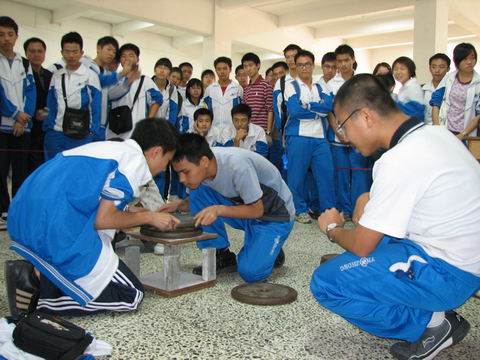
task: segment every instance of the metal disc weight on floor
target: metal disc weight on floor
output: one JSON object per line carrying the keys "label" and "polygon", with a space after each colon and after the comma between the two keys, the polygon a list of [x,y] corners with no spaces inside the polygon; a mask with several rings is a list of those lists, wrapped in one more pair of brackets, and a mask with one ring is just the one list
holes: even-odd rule
{"label": "metal disc weight on floor", "polygon": [[279,305],[291,303],[297,299],[297,292],[292,288],[284,285],[267,283],[262,283],[242,284],[232,289],[231,296],[236,300],[243,303],[255,305]]}
{"label": "metal disc weight on floor", "polygon": [[151,226],[145,225],[140,227],[140,233],[143,235],[154,237],[162,239],[179,239],[190,238],[202,235],[203,232],[201,228],[183,229],[177,229],[173,231],[167,232],[163,231]]}

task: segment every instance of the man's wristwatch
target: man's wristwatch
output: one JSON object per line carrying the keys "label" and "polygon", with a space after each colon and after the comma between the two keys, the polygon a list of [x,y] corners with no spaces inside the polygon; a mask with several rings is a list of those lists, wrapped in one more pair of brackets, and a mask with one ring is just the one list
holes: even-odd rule
{"label": "man's wristwatch", "polygon": [[330,233],[331,231],[336,228],[340,228],[341,226],[336,223],[330,223],[332,224],[328,224],[326,228],[326,232],[327,238],[332,242],[336,242],[331,238]]}
{"label": "man's wristwatch", "polygon": [[271,135],[271,131],[266,130],[268,131],[265,132],[267,136],[270,136]]}

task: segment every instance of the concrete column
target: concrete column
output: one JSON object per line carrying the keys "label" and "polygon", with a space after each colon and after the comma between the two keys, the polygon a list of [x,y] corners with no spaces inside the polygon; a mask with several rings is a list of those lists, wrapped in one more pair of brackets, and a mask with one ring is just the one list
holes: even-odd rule
{"label": "concrete column", "polygon": [[415,2],[414,25],[414,40],[413,55],[417,68],[417,78],[420,83],[424,83],[430,79],[430,75],[428,67],[428,61],[431,56],[438,52],[446,53],[447,49],[448,35],[448,4],[447,0],[418,0]]}
{"label": "concrete column", "polygon": [[214,13],[213,18],[213,35],[204,38],[203,46],[202,59],[203,68],[206,69],[208,68],[213,69],[213,63],[216,58],[220,56],[226,56],[231,58],[232,50],[232,37],[229,30],[231,27],[229,24],[229,10],[219,6],[219,1],[215,0],[213,8]]}

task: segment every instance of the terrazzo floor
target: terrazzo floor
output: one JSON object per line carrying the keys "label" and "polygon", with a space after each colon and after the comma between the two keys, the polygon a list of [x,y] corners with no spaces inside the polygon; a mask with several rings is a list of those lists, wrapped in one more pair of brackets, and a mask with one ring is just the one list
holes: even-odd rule
{"label": "terrazzo floor", "polygon": [[[310,293],[309,286],[311,275],[320,262],[321,255],[341,251],[336,245],[330,243],[319,231],[317,224],[296,224],[294,230],[285,245],[286,261],[285,266],[274,273],[268,281],[291,286],[299,292],[297,301],[287,305],[266,307],[246,305],[235,301],[230,296],[231,289],[243,282],[237,274],[220,275],[215,287],[169,299],[148,292],[138,312],[126,314],[111,314],[69,319],[90,331],[98,338],[111,344],[113,348],[111,359],[130,359],[134,360],[153,359],[391,359],[388,350],[393,341],[377,338],[363,332],[318,305]],[[442,352],[436,359],[480,359],[480,300],[473,298],[458,310],[471,323],[471,330],[468,336],[459,344]],[[182,263],[185,269],[190,269],[202,262],[200,252],[192,245],[186,245],[182,251]],[[141,274],[161,270],[162,257],[152,254],[143,254],[141,260]],[[8,249],[8,237],[6,232],[0,232],[0,262],[16,257]],[[237,252],[242,243],[242,233],[229,228],[232,250]],[[3,294],[0,304],[0,315],[7,315],[7,308],[2,267],[0,290]]]}

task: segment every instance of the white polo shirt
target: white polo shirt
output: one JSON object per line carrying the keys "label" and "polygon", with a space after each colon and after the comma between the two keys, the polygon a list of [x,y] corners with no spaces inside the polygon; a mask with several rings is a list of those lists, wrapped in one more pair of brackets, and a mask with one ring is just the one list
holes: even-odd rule
{"label": "white polo shirt", "polygon": [[370,193],[370,199],[360,220],[362,226],[394,237],[408,239],[418,244],[432,257],[439,258],[464,271],[480,276],[480,165],[457,138],[443,127],[424,126],[408,135],[394,147],[386,152],[376,162],[373,169],[373,183]]}

